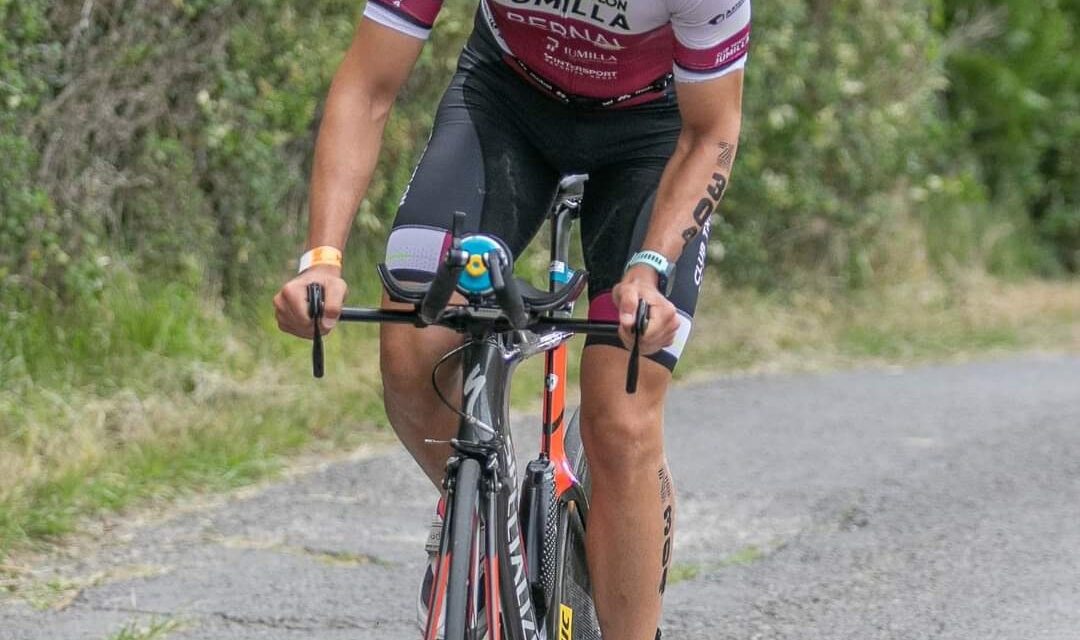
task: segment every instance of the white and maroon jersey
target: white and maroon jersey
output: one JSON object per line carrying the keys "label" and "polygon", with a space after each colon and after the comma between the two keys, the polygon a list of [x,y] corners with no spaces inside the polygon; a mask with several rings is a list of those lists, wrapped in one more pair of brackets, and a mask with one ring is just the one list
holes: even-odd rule
{"label": "white and maroon jersey", "polygon": [[[505,53],[568,94],[590,98],[605,98],[633,92],[672,73],[679,82],[693,82],[716,78],[744,67],[749,43],[751,7],[750,0],[480,0],[484,19]],[[443,0],[369,0],[364,15],[373,20],[417,38],[427,39]]]}

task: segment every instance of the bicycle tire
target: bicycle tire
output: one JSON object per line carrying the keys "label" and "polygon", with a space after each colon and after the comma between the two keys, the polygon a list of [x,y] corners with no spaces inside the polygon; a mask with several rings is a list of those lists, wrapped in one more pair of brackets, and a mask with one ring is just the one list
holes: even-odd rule
{"label": "bicycle tire", "polygon": [[460,464],[455,482],[451,517],[449,573],[447,583],[445,633],[445,640],[466,640],[468,590],[468,578],[470,571],[472,542],[473,542],[480,470],[480,463],[474,459],[466,458]]}
{"label": "bicycle tire", "polygon": [[[591,591],[591,584],[585,554],[585,540],[587,503],[565,498],[559,502],[557,514],[556,563],[556,574],[553,596],[547,615],[549,637],[555,640],[600,640],[600,633]],[[565,438],[566,451],[587,500],[591,487],[587,461],[581,445],[578,417],[576,412],[567,427]]]}

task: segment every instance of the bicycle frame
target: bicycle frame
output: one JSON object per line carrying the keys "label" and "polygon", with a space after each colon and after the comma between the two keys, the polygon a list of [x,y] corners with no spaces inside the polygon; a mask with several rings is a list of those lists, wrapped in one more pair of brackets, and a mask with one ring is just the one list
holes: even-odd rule
{"label": "bicycle frame", "polygon": [[[521,498],[514,447],[509,422],[509,382],[518,364],[532,356],[545,353],[542,436],[539,460],[551,461],[554,473],[555,500],[574,499],[581,507],[582,514],[587,508],[587,494],[576,476],[564,445],[566,423],[565,402],[568,340],[575,334],[566,330],[539,334],[521,331],[473,336],[462,351],[463,384],[461,410],[468,417],[461,420],[457,440],[458,455],[448,462],[447,478],[452,477],[462,454],[481,458],[483,474],[478,512],[487,525],[486,548],[488,635],[498,640],[504,624],[508,640],[541,640],[550,636],[533,595],[525,550],[526,546],[519,508]],[[574,208],[566,200],[553,210],[549,287],[552,292],[568,277],[567,258]],[[436,640],[448,562],[444,559],[437,567],[426,635],[427,640]],[[449,534],[453,524],[448,516],[444,523],[444,541]],[[473,598],[478,596],[478,572],[473,572]],[[492,530],[490,523],[505,523],[505,531]],[[476,527],[478,539],[472,552],[475,568],[480,527]],[[449,487],[448,514],[452,512],[453,488]],[[552,317],[570,317],[569,310]]]}
{"label": "bicycle frame", "polygon": [[[530,341],[523,345],[514,345],[495,337],[484,338],[469,345],[462,351],[464,378],[462,407],[469,419],[462,419],[457,437],[459,454],[448,462],[448,478],[460,462],[459,456],[474,456],[480,459],[483,471],[479,510],[490,534],[485,540],[488,575],[490,579],[487,607],[492,614],[502,613],[502,621],[493,615],[489,622],[491,638],[499,638],[499,628],[503,622],[510,640],[537,640],[542,638],[539,615],[530,584],[519,507],[521,496],[518,480],[517,465],[508,417],[508,383],[517,365],[537,349],[557,349],[571,334],[561,334],[558,340]],[[436,591],[446,588],[443,575],[436,575],[435,603],[442,598]],[[491,531],[493,523],[505,523],[506,530]],[[448,513],[452,512],[453,488],[449,488]],[[443,536],[448,535],[453,523],[447,517]],[[559,440],[554,431],[544,439],[550,443]],[[560,473],[564,478],[563,483],[571,486],[577,481]],[[438,608],[429,608],[432,616],[442,615]],[[429,630],[439,628],[436,620],[428,625]],[[499,567],[508,570],[500,576]],[[511,606],[499,606],[502,601]]]}
{"label": "bicycle frame", "polygon": [[[545,368],[541,451],[555,463],[556,495],[560,497],[580,485],[574,476],[572,466],[567,458],[562,435],[566,417],[565,393],[566,389],[568,348],[564,341],[545,354]],[[549,275],[549,290],[553,291],[567,280],[570,233],[575,210],[570,207],[557,205],[552,216],[552,236]],[[588,502],[584,491],[580,491],[578,497],[583,504]],[[552,315],[570,318],[571,310]]]}
{"label": "bicycle frame", "polygon": [[[547,295],[514,281],[511,260],[499,250],[485,250],[481,258],[489,269],[497,306],[489,306],[485,297],[474,293],[466,306],[447,306],[454,289],[461,290],[458,275],[471,255],[463,252],[460,231],[464,213],[453,216],[452,245],[431,284],[424,287],[403,285],[381,264],[379,273],[392,299],[416,304],[413,311],[343,308],[339,320],[445,326],[466,335],[466,342],[446,356],[437,367],[459,353],[464,377],[459,405],[446,402],[461,415],[457,437],[449,443],[455,452],[448,461],[444,484],[447,497],[442,542],[429,602],[424,639],[437,640],[445,603],[448,633],[476,640],[481,589],[481,553],[485,550],[487,630],[493,640],[547,640],[559,628],[559,639],[570,637],[567,617],[576,609],[590,609],[589,601],[562,602],[568,544],[577,545],[574,593],[588,592],[588,575],[579,551],[588,507],[587,470],[580,445],[572,457],[565,442],[574,425],[565,418],[567,341],[577,333],[617,335],[618,324],[571,319],[573,301],[585,285],[585,273],[575,273],[567,267],[570,229],[581,199],[562,192],[552,211],[551,263]],[[519,484],[515,454],[509,426],[509,382],[517,366],[526,358],[545,353],[544,406],[540,454],[526,466],[526,480]],[[320,378],[323,372],[323,347],[319,327],[324,296],[320,283],[308,284],[309,315],[313,322],[313,373]],[[636,384],[637,337],[646,330],[649,305],[639,303],[627,380],[628,394]],[[517,287],[531,290],[526,297]]]}

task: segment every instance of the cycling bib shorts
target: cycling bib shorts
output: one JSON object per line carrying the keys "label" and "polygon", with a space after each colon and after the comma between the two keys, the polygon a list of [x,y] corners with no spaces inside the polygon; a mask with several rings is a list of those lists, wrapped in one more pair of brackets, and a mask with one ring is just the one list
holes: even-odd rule
{"label": "cycling bib shorts", "polygon": [[[592,102],[556,99],[507,59],[507,29],[494,30],[490,23],[494,9],[542,12],[550,3],[482,0],[475,27],[437,112],[431,137],[405,191],[387,243],[386,264],[400,279],[430,281],[449,242],[448,228],[453,211],[466,212],[466,231],[490,233],[504,240],[517,257],[543,224],[563,174],[588,174],[580,219],[585,266],[589,274],[589,318],[596,320],[618,320],[610,290],[621,280],[627,259],[640,248],[647,229],[660,178],[674,150],[682,126],[673,86],[669,83],[643,100],[632,100],[610,109]],[[710,228],[707,223],[702,233],[689,242],[678,262],[668,296],[678,311],[680,327],[674,344],[649,357],[673,370],[687,340],[703,274]],[[737,61],[724,58],[724,69],[687,69],[697,58],[679,58],[679,45],[672,45],[665,55],[679,82],[685,73],[722,74],[740,66],[746,50]],[[736,16],[749,11],[749,2],[662,2],[626,0],[631,6],[676,5],[724,5]],[[572,88],[574,96],[602,100],[604,93],[553,75],[560,80],[559,89]],[[366,15],[375,7],[378,22],[405,19],[388,8],[394,1],[371,0]],[[665,30],[667,42],[687,37],[672,17],[670,24],[652,26],[652,31]],[[618,338],[590,336],[586,344],[622,345]],[[633,11],[626,14],[627,24],[649,26]],[[585,7],[581,0],[561,0],[562,7]],[[408,22],[420,34],[425,19]],[[422,4],[433,10],[440,3],[430,0]],[[708,16],[724,22],[724,11]],[[515,49],[513,54],[528,57],[529,52]]]}

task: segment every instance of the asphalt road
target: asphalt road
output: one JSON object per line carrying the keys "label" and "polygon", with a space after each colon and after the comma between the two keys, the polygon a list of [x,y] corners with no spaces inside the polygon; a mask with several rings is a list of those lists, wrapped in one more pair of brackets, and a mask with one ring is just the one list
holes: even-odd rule
{"label": "asphalt road", "polygon": [[[1002,361],[904,370],[729,379],[679,387],[672,394],[667,419],[669,454],[679,490],[679,528],[673,577],[666,602],[665,639],[947,639],[1074,640],[1080,637],[1080,357],[1030,356]],[[91,583],[60,610],[40,611],[19,601],[0,604],[0,639],[109,639],[131,621],[180,619],[169,640],[327,640],[368,638],[416,640],[413,607],[432,492],[400,450],[389,450],[333,465],[155,523],[118,529],[117,540],[58,572]],[[519,446],[534,437],[518,435]]]}

